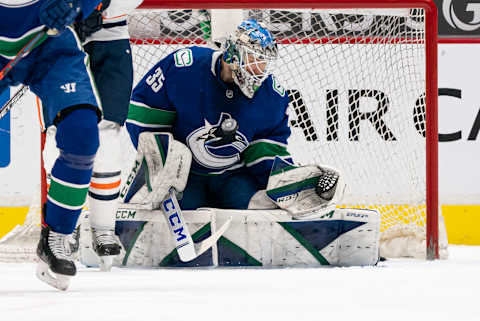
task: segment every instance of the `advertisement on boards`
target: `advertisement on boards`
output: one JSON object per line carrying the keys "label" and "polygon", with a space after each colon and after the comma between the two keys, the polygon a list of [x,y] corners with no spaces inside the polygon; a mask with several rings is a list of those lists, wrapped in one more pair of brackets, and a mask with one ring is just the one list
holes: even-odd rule
{"label": "advertisement on boards", "polygon": [[440,200],[444,203],[457,204],[461,203],[468,204],[480,204],[480,189],[478,183],[480,179],[480,170],[477,163],[480,158],[480,97],[478,77],[480,73],[480,64],[477,59],[480,55],[480,45],[474,44],[441,44],[439,48],[439,174]]}
{"label": "advertisement on boards", "polygon": [[438,10],[438,29],[440,37],[467,37],[480,38],[480,0],[435,0]]}

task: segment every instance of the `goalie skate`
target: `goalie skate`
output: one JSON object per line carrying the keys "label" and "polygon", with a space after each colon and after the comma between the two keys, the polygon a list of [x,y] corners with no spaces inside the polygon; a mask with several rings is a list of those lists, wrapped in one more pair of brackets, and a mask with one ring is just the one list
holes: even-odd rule
{"label": "goalie skate", "polygon": [[50,227],[42,227],[41,236],[37,249],[37,254],[40,260],[39,261],[36,272],[36,276],[42,281],[60,290],[64,291],[69,287],[70,278],[76,274],[76,268],[71,256],[71,251],[69,239],[69,235],[53,232]]}
{"label": "goalie skate", "polygon": [[100,261],[100,269],[103,271],[110,271],[113,263],[114,256],[120,254],[121,248],[119,244],[117,243],[114,235],[114,231],[109,229],[101,229],[92,227],[92,247],[98,256]]}

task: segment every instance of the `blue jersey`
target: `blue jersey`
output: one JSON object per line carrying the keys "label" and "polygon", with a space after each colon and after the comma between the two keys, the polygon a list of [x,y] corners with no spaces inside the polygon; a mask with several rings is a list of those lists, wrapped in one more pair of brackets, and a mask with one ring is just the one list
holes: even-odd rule
{"label": "blue jersey", "polygon": [[127,127],[133,143],[137,145],[139,134],[144,131],[171,131],[175,138],[188,146],[192,152],[193,158],[191,171],[198,174],[214,175],[244,167],[258,180],[259,188],[265,188],[273,161],[276,156],[289,159],[287,148],[287,138],[291,135],[286,112],[289,100],[285,91],[272,76],[267,77],[252,99],[246,98],[236,85],[223,82],[220,77],[222,53],[208,48],[191,47],[176,51],[160,61],[149,71],[133,90],[127,122]]}
{"label": "blue jersey", "polygon": [[[67,28],[63,33],[53,37],[45,36],[29,54],[22,58],[0,83],[0,93],[7,87],[22,84],[29,86],[30,90],[42,100],[43,111],[42,116],[45,126],[52,125],[60,111],[68,107],[79,105],[90,105],[94,107],[99,106],[99,102],[92,88],[93,80],[86,65],[87,58],[72,28]],[[25,45],[28,41],[44,29],[39,20],[39,10],[45,0],[0,0],[0,69],[4,67]],[[101,0],[81,0],[82,15],[78,19],[90,13]]]}
{"label": "blue jersey", "polygon": [[[40,24],[39,15],[39,9],[45,0],[0,0],[0,56],[9,59],[13,58],[20,50],[34,35],[42,30],[44,26]],[[102,0],[80,0],[82,12],[78,19],[88,16]]]}

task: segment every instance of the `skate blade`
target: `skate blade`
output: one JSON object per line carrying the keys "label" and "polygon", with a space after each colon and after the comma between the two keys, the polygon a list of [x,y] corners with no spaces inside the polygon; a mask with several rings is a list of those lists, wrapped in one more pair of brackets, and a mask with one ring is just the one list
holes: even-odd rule
{"label": "skate blade", "polygon": [[113,265],[113,261],[115,256],[99,256],[100,262],[100,270],[103,272],[107,272],[111,271],[112,265]]}
{"label": "skate blade", "polygon": [[71,276],[63,275],[54,273],[49,269],[48,264],[41,260],[40,260],[37,267],[36,274],[37,278],[55,288],[62,291],[66,291],[69,285]]}

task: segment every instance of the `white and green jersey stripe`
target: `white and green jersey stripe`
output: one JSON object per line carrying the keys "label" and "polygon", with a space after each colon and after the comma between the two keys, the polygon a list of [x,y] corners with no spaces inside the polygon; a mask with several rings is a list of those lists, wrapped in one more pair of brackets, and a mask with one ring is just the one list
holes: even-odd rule
{"label": "white and green jersey stripe", "polygon": [[244,151],[243,155],[243,159],[247,167],[250,167],[263,161],[268,160],[274,161],[275,157],[286,158],[291,157],[287,150],[287,145],[276,141],[266,139],[262,139],[251,142],[248,148]]}
{"label": "white and green jersey stripe", "polygon": [[129,109],[127,122],[134,124],[141,127],[148,128],[171,128],[176,116],[176,112],[162,109],[158,108],[152,108],[145,104],[139,102],[131,101]]}
{"label": "white and green jersey stripe", "polygon": [[[5,58],[10,59],[14,58],[23,47],[34,37],[39,33],[40,33],[43,27],[39,27],[31,30],[25,34],[18,38],[0,37],[0,56]],[[37,47],[46,40],[48,36],[44,35],[34,47],[35,48]]]}

